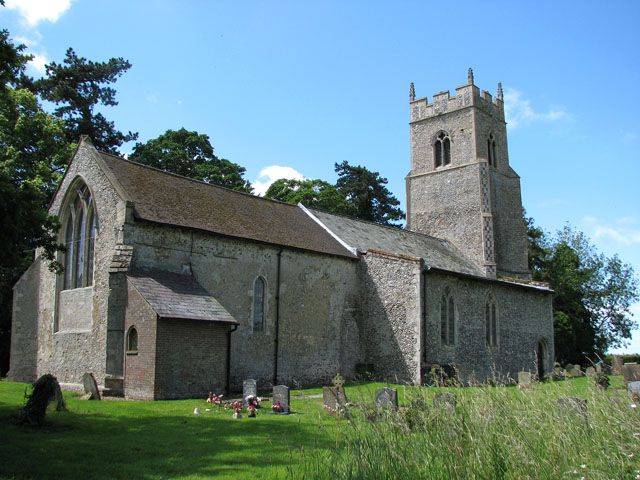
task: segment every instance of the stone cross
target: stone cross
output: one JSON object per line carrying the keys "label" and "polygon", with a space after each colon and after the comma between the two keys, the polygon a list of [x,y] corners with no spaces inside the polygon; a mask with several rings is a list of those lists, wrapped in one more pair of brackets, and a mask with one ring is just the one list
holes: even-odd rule
{"label": "stone cross", "polygon": [[273,387],[272,402],[275,405],[278,401],[283,408],[282,413],[290,414],[290,390],[288,386],[284,385],[278,385]]}
{"label": "stone cross", "polygon": [[332,383],[334,387],[338,388],[342,388],[345,382],[344,383],[344,378],[339,374],[341,373],[337,373],[333,379],[332,378]]}
{"label": "stone cross", "polygon": [[96,380],[92,373],[87,372],[83,374],[82,379],[85,394],[83,398],[88,399],[92,399],[99,400],[101,399]]}
{"label": "stone cross", "polygon": [[246,403],[245,399],[248,395],[252,395],[257,397],[257,381],[254,379],[248,379],[243,381],[243,403],[247,404]]}
{"label": "stone cross", "polygon": [[377,390],[375,396],[375,404],[378,409],[386,409],[397,410],[398,408],[397,390],[386,387],[385,388]]}

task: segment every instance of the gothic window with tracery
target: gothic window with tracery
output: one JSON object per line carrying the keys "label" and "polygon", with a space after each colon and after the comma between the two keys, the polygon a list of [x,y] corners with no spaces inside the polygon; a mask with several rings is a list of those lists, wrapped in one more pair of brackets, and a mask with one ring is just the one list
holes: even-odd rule
{"label": "gothic window with tracery", "polygon": [[84,183],[79,183],[75,189],[74,198],[69,202],[66,213],[65,240],[66,251],[64,255],[64,290],[86,287],[93,284],[94,257],[95,239],[97,231],[97,217],[90,190]]}
{"label": "gothic window with tracery", "polygon": [[265,293],[266,289],[266,284],[264,279],[260,276],[254,281],[253,298],[253,311],[252,328],[254,332],[259,332],[264,330],[265,310],[265,305],[266,297]]}
{"label": "gothic window with tracery", "polygon": [[487,300],[485,311],[486,340],[487,346],[493,347],[497,346],[498,341],[497,324],[497,320],[496,305],[494,299]]}
{"label": "gothic window with tracery", "polygon": [[434,148],[435,166],[438,167],[449,165],[451,162],[450,146],[451,142],[448,136],[445,132],[440,132],[437,137],[434,144]]}
{"label": "gothic window with tracery", "polygon": [[440,309],[441,321],[441,343],[444,345],[454,345],[455,341],[455,307],[453,298],[448,287],[447,286],[441,299]]}

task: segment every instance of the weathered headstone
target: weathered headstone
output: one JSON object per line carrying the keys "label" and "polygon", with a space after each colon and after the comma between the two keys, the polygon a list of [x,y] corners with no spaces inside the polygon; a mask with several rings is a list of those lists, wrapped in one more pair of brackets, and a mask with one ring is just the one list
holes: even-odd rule
{"label": "weathered headstone", "polygon": [[638,401],[636,399],[640,398],[640,381],[632,381],[627,384],[627,389],[630,394],[631,394],[633,401]]}
{"label": "weathered headstone", "polygon": [[531,372],[520,371],[519,373],[518,371],[518,386],[521,388],[531,388],[533,384],[532,381],[532,376]]}
{"label": "weathered headstone", "polygon": [[89,372],[83,374],[82,379],[85,395],[83,398],[88,399],[92,399],[99,400],[101,399],[96,380],[93,374]]}
{"label": "weathered headstone", "polygon": [[455,410],[457,402],[455,394],[451,393],[439,393],[434,396],[433,401],[434,406],[439,408],[443,408],[451,410]]}
{"label": "weathered headstone", "polygon": [[278,403],[283,407],[282,413],[290,414],[290,390],[288,386],[284,385],[278,385],[273,387],[273,394],[272,403],[274,404]]}
{"label": "weathered headstone", "polygon": [[596,373],[601,373],[603,370],[602,364],[601,363],[597,363],[599,364],[596,364],[595,369]]}
{"label": "weathered headstone", "polygon": [[583,373],[579,365],[574,365],[572,369],[568,372],[571,377],[579,377],[583,375]]}
{"label": "weathered headstone", "polygon": [[579,397],[560,397],[557,402],[560,408],[565,412],[571,413],[575,413],[581,415],[586,421],[587,413],[587,400]]}
{"label": "weathered headstone", "polygon": [[612,374],[615,375],[621,375],[622,373],[622,369],[624,362],[623,363],[623,358],[621,356],[615,355],[614,357],[613,355],[612,370]]}
{"label": "weathered headstone", "polygon": [[574,365],[569,363],[570,364],[566,364],[564,368],[567,373],[571,372],[574,368]]}
{"label": "weathered headstone", "polygon": [[398,409],[398,405],[397,390],[386,387],[376,391],[375,398],[375,404],[378,409],[387,409],[396,410]]}
{"label": "weathered headstone", "polygon": [[341,407],[345,407],[348,401],[345,392],[342,387],[333,387],[323,386],[323,403],[324,407],[331,411],[334,411]]}
{"label": "weathered headstone", "polygon": [[596,369],[593,367],[587,367],[585,372],[588,377],[592,377],[595,376],[596,372]]}
{"label": "weathered headstone", "polygon": [[636,363],[626,363],[622,365],[622,370],[621,372],[626,383],[640,381],[640,366]]}
{"label": "weathered headstone", "polygon": [[257,381],[254,379],[248,379],[243,381],[243,403],[247,404],[246,403],[246,397],[250,395],[257,397]]}

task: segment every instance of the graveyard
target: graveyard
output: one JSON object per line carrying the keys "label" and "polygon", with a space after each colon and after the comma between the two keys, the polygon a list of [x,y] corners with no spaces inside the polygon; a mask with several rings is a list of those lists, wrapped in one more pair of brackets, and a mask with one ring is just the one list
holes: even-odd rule
{"label": "graveyard", "polygon": [[[590,376],[581,376],[560,381],[509,386],[445,387],[416,387],[373,382],[353,383],[339,379],[329,386],[299,390],[277,385],[273,392],[251,391],[252,384],[245,385],[247,396],[218,397],[167,401],[139,401],[116,399],[89,400],[80,393],[63,392],[67,411],[57,411],[50,406],[42,428],[16,424],[16,416],[30,388],[28,384],[0,381],[0,429],[4,443],[0,455],[0,478],[441,478],[636,478],[640,473],[640,405],[627,389],[623,376],[612,376],[608,389],[598,388]],[[253,418],[249,403],[261,401]],[[236,419],[233,400],[241,411]],[[276,412],[272,407],[276,403],[285,408]]]}

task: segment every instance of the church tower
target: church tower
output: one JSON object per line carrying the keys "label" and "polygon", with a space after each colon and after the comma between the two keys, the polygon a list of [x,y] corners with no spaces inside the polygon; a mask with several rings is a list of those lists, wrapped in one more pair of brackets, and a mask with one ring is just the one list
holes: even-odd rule
{"label": "church tower", "polygon": [[457,88],[453,98],[448,90],[435,94],[431,104],[426,97],[416,99],[413,82],[410,87],[410,120],[411,170],[406,178],[407,196],[407,229],[449,240],[485,271],[488,277],[504,276],[530,278],[528,267],[526,229],[523,217],[519,177],[509,164],[502,86],[498,84],[497,99],[486,91],[480,91],[474,84],[473,72],[469,68],[467,84]]}

